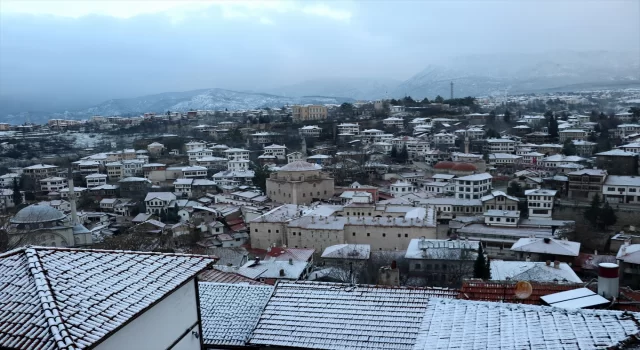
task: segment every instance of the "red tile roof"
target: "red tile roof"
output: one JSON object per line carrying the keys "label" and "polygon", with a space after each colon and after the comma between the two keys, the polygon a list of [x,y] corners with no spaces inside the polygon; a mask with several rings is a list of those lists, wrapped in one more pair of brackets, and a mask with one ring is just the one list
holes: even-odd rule
{"label": "red tile roof", "polygon": [[533,294],[528,298],[523,300],[515,297],[515,288],[517,281],[492,281],[466,280],[463,283],[457,298],[462,299],[480,301],[488,301],[540,305],[544,305],[540,298],[541,296],[583,287],[583,284],[565,283],[561,284],[557,283],[550,283],[530,282],[533,288]]}
{"label": "red tile roof", "polygon": [[309,261],[316,249],[292,248],[274,247],[267,251],[266,257],[273,257],[277,260],[288,261],[290,258],[294,261]]}
{"label": "red tile roof", "polygon": [[214,268],[214,269],[204,271],[198,275],[198,280],[206,282],[226,283],[237,284],[265,285],[266,284],[250,279],[238,274],[229,272],[225,272],[218,270]]}

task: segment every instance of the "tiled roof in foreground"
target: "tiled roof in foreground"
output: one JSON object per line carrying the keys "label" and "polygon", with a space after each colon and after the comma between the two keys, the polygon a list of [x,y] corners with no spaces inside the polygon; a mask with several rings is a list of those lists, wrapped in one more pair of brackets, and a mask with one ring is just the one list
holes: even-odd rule
{"label": "tiled roof in foreground", "polygon": [[525,299],[520,299],[515,296],[517,281],[485,281],[474,279],[464,280],[457,299],[462,299],[480,301],[486,301],[501,302],[521,304],[544,305],[544,302],[540,299],[542,296],[583,287],[585,283],[555,283],[528,281],[532,286],[532,295]]}
{"label": "tiled roof in foreground", "polygon": [[203,341],[205,345],[222,346],[244,346],[255,326],[263,310],[273,291],[273,286],[262,285],[228,284],[205,282],[199,282],[199,288]]}
{"label": "tiled roof in foreground", "polygon": [[640,334],[640,314],[636,313],[598,310],[568,310],[550,307],[482,302],[459,300],[430,298],[414,350],[502,349],[506,350],[515,349],[608,349],[634,342]]}
{"label": "tiled roof in foreground", "polygon": [[107,335],[177,288],[215,261],[211,257],[175,254],[35,247],[27,247],[0,255],[0,348],[27,349],[80,349],[89,347],[99,342]]}
{"label": "tiled roof in foreground", "polygon": [[249,341],[253,345],[318,349],[412,349],[422,320],[424,315],[429,297],[438,296],[455,298],[456,292],[452,290],[433,288],[410,288],[363,285],[353,286],[335,283],[301,282],[284,283],[280,282],[277,286],[262,315]]}

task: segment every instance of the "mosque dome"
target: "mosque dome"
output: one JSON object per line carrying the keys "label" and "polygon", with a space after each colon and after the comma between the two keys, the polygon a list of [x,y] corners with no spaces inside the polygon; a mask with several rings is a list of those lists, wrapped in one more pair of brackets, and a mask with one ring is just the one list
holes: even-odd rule
{"label": "mosque dome", "polygon": [[57,221],[65,219],[66,215],[51,206],[34,204],[26,207],[20,210],[10,221],[13,224],[24,224],[43,223]]}
{"label": "mosque dome", "polygon": [[306,171],[321,170],[322,168],[320,165],[316,164],[309,163],[305,161],[297,161],[290,163],[280,168],[279,171],[286,171],[290,172],[301,171]]}

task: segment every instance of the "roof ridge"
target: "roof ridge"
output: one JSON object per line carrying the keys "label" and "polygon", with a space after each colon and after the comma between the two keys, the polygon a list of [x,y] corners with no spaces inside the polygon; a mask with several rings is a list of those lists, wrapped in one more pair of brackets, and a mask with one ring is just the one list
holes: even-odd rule
{"label": "roof ridge", "polygon": [[73,349],[77,347],[70,335],[58,309],[57,303],[48,278],[39,256],[37,247],[25,248],[24,250],[29,266],[29,270],[34,279],[34,281],[40,302],[48,327],[47,327],[58,349]]}
{"label": "roof ridge", "polygon": [[[212,255],[196,254],[174,253],[154,252],[126,250],[102,249],[92,249],[60,247],[36,246],[31,246],[23,248],[19,248],[16,250],[25,249],[31,249],[35,251],[57,251],[80,252],[102,253],[106,253],[113,254],[111,253],[124,254],[149,255],[155,256],[159,255],[161,256],[184,257],[198,258],[217,259],[217,257]],[[9,255],[10,252],[3,253]],[[0,255],[1,258],[4,255]]]}

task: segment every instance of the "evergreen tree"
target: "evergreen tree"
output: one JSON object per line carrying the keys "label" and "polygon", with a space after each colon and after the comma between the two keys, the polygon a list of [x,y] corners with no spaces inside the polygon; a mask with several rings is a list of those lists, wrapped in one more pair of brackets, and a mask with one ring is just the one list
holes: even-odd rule
{"label": "evergreen tree", "polygon": [[486,258],[484,254],[483,249],[481,244],[479,244],[476,261],[474,263],[474,278],[476,278],[485,279],[487,274],[486,272],[487,268],[487,263]]}
{"label": "evergreen tree", "polygon": [[409,158],[408,152],[406,144],[405,144],[402,149],[400,153],[399,152],[398,157],[401,162],[406,162]]}
{"label": "evergreen tree", "polygon": [[548,131],[549,135],[553,138],[557,138],[558,136],[558,123],[556,119],[552,116],[549,118],[548,125]]}
{"label": "evergreen tree", "polygon": [[575,155],[577,151],[575,146],[572,141],[572,140],[569,139],[564,142],[562,153],[567,156]]}
{"label": "evergreen tree", "polygon": [[435,103],[442,103],[444,102],[444,98],[439,95],[435,98],[434,102],[435,100]]}
{"label": "evergreen tree", "polygon": [[429,105],[430,103],[430,102],[426,96],[421,102],[421,105],[424,106]]}
{"label": "evergreen tree", "polygon": [[504,114],[503,119],[505,123],[509,123],[511,122],[511,118],[512,116],[510,111],[508,110],[506,110]]}
{"label": "evergreen tree", "polygon": [[398,151],[395,145],[393,145],[391,151],[391,155],[390,155],[393,160],[394,158],[394,160],[398,158]]}
{"label": "evergreen tree", "polygon": [[258,166],[252,164],[251,168],[254,170],[254,176],[252,180],[253,185],[260,188],[266,194],[266,181],[270,176],[271,172],[267,166],[258,165]]}
{"label": "evergreen tree", "polygon": [[617,217],[614,210],[609,204],[610,203],[606,202],[605,203],[603,207],[600,211],[600,220],[605,229],[609,226],[614,225],[617,221]]}
{"label": "evergreen tree", "polygon": [[13,190],[12,199],[16,207],[20,206],[22,203],[22,195],[20,191],[20,187],[18,182],[14,177],[13,186]]}
{"label": "evergreen tree", "polygon": [[600,200],[600,196],[596,193],[591,202],[590,207],[585,210],[584,214],[584,218],[594,227],[596,227],[598,222],[598,219],[600,215],[600,207],[601,203]]}

